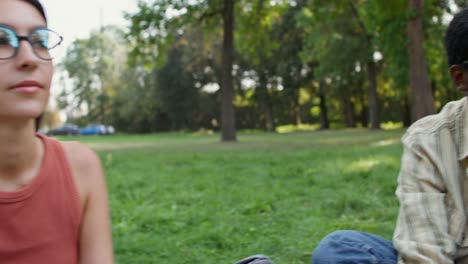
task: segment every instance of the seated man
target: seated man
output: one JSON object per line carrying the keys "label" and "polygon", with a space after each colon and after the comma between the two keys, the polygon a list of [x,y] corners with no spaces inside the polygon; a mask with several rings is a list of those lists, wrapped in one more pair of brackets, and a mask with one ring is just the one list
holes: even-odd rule
{"label": "seated man", "polygon": [[[393,243],[377,236],[355,231],[337,231],[325,237],[314,251],[312,259],[314,264],[327,263],[432,263],[436,264],[455,263],[468,263],[468,240],[467,236],[468,226],[467,218],[468,210],[468,101],[466,97],[460,100],[448,103],[439,114],[426,117],[413,124],[402,138],[404,149],[396,194],[401,204],[393,239]],[[455,85],[463,92],[468,91],[468,8],[455,15],[448,28],[445,37],[445,45],[450,66],[449,71]]]}

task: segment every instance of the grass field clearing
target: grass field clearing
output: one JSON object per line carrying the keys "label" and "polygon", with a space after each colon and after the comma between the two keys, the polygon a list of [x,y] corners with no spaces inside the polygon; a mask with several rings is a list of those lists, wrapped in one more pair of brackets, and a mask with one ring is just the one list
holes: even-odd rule
{"label": "grass field clearing", "polygon": [[402,150],[400,140],[404,130],[380,131],[354,130],[279,134],[257,133],[240,133],[238,143],[221,143],[218,135],[190,134],[118,135],[107,137],[83,137],[61,138],[65,140],[79,140],[97,151],[101,158],[106,172],[112,213],[113,235],[117,263],[167,263],[171,264],[216,263],[231,263],[248,255],[260,253],[270,255],[276,264],[310,263],[311,252],[321,238],[329,232],[339,229],[356,229],[374,233],[390,239],[395,223],[398,205],[394,195]]}

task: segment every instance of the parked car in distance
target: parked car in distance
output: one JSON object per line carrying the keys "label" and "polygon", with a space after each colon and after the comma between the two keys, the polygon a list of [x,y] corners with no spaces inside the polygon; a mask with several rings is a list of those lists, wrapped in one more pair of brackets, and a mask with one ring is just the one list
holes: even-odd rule
{"label": "parked car in distance", "polygon": [[51,129],[46,132],[46,135],[50,136],[61,135],[78,135],[79,133],[79,129],[77,125],[71,124],[66,123],[61,126]]}
{"label": "parked car in distance", "polygon": [[79,129],[79,133],[82,135],[105,135],[106,133],[106,127],[103,125],[95,124],[91,124],[87,126],[87,127]]}
{"label": "parked car in distance", "polygon": [[106,134],[111,135],[113,135],[115,132],[115,128],[112,126],[106,126]]}

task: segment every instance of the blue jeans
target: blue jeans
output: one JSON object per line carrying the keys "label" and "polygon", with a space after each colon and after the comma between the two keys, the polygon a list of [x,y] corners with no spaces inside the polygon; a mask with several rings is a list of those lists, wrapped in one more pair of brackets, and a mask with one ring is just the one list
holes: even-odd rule
{"label": "blue jeans", "polygon": [[312,264],[332,264],[336,263],[349,264],[357,263],[362,264],[397,264],[398,254],[391,241],[382,238],[377,236],[361,232],[349,230],[335,231],[322,239],[317,247],[314,251],[312,257]]}

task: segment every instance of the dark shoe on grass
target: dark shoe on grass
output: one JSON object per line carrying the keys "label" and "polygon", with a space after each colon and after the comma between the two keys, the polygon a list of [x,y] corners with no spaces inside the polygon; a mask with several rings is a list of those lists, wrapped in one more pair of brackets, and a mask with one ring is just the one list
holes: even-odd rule
{"label": "dark shoe on grass", "polygon": [[262,255],[254,255],[249,257],[248,257],[241,260],[235,263],[236,264],[273,264],[273,263],[268,256]]}

